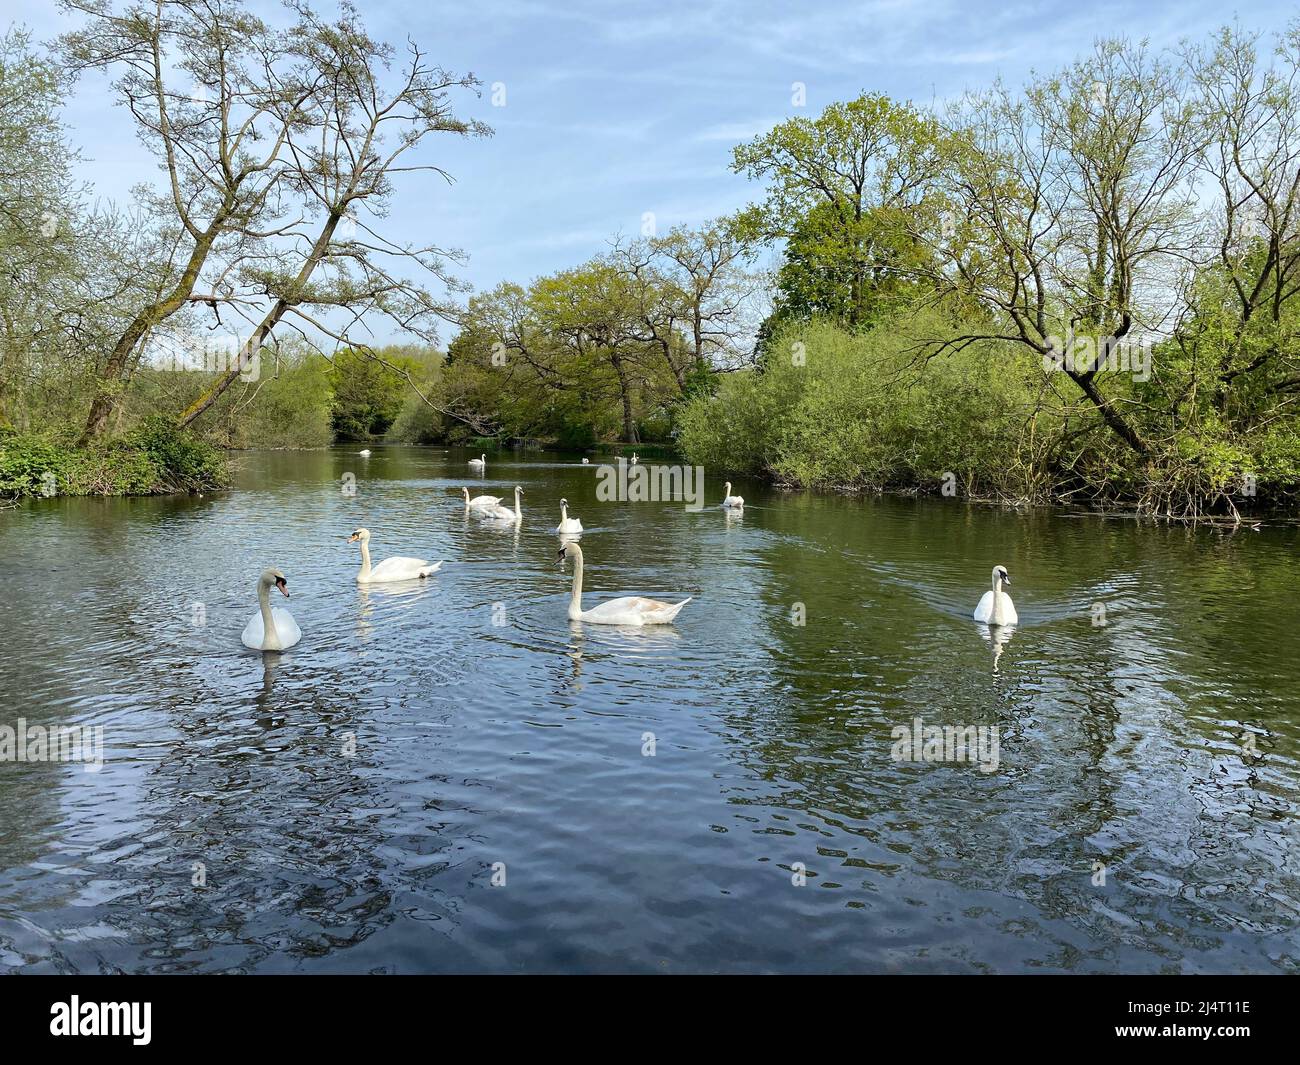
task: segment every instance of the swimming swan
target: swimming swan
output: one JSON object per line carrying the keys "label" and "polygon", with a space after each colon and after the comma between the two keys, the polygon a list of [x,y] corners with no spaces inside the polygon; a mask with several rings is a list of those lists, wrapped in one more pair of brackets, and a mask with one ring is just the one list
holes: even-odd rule
{"label": "swimming swan", "polygon": [[515,486],[514,490],[515,504],[513,511],[507,507],[499,503],[492,507],[480,508],[480,514],[491,520],[519,524],[522,520],[520,501],[522,490],[521,486]]}
{"label": "swimming swan", "polygon": [[590,610],[584,611],[581,606],[583,570],[583,557],[580,545],[570,540],[560,548],[558,557],[562,560],[567,556],[574,559],[575,566],[571,599],[568,609],[568,619],[603,624],[633,626],[671,623],[691,598],[672,604],[637,596],[616,598],[600,604]]}
{"label": "swimming swan", "polygon": [[467,488],[463,486],[462,491],[464,495],[466,509],[481,509],[499,506],[501,501],[500,497],[481,495],[471,498]]}
{"label": "swimming swan", "polygon": [[1001,589],[1004,584],[1009,585],[1011,582],[1006,567],[999,565],[992,570],[992,589],[983,595],[973,615],[975,620],[992,625],[1014,625],[1018,623],[1018,616],[1011,597]]}
{"label": "swimming swan", "polygon": [[567,500],[562,498],[560,501],[561,511],[561,521],[554,531],[558,533],[580,533],[584,530],[581,521],[577,518],[569,518],[567,514]]}
{"label": "swimming swan", "polygon": [[443,564],[441,560],[431,565],[427,560],[410,557],[395,556],[384,560],[372,568],[368,545],[371,534],[368,529],[359,528],[347,539],[348,543],[359,541],[361,545],[362,565],[356,577],[358,583],[367,584],[424,578],[438,571]]}
{"label": "swimming swan", "polygon": [[370,457],[372,453],[370,449],[364,449],[358,452],[358,454],[363,457]]}
{"label": "swimming swan", "polygon": [[269,601],[269,589],[274,585],[288,598],[287,580],[278,569],[267,569],[261,574],[258,584],[259,611],[248,622],[241,635],[242,644],[252,649],[263,651],[276,651],[290,648],[300,641],[302,633],[299,627],[289,611],[281,608],[271,608]]}
{"label": "swimming swan", "polygon": [[744,499],[740,496],[731,494],[732,482],[726,482],[724,488],[724,493],[725,497],[721,505],[726,508],[743,508],[744,504]]}
{"label": "swimming swan", "polygon": [[588,465],[589,463],[589,459],[585,457],[581,460],[583,465]]}
{"label": "swimming swan", "polygon": [[485,471],[486,461],[486,457],[483,453],[479,459],[470,459],[467,464],[473,469]]}

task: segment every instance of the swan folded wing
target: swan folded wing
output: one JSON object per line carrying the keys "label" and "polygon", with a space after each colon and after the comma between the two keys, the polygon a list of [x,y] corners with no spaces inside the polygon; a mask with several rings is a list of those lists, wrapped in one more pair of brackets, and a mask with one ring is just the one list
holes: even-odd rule
{"label": "swan folded wing", "polygon": [[437,571],[443,563],[433,564],[426,560],[412,557],[395,556],[387,559],[374,566],[370,575],[370,581],[390,581],[419,578]]}
{"label": "swan folded wing", "polygon": [[991,620],[994,600],[994,594],[991,590],[984,593],[975,610],[973,616],[975,621],[988,623]]}
{"label": "swan folded wing", "polygon": [[501,506],[501,497],[494,497],[482,495],[470,499],[468,506],[471,508],[489,508]]}
{"label": "swan folded wing", "polygon": [[601,604],[582,613],[583,620],[631,625],[662,624],[670,623],[690,599],[674,604],[666,603],[643,597],[621,597]]}

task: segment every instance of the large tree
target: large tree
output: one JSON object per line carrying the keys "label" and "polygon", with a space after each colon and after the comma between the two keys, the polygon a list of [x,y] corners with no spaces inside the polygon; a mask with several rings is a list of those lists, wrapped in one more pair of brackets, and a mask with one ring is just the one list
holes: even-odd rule
{"label": "large tree", "polygon": [[865,94],[850,102],[833,104],[815,118],[793,118],[734,150],[733,170],[768,184],[766,197],[742,216],[742,228],[750,238],[787,241],[800,255],[817,260],[817,269],[843,276],[848,289],[841,311],[851,327],[866,324],[872,312],[872,275],[899,270],[901,219],[931,210],[941,176],[951,157],[950,141],[940,124],[930,115],[878,94]]}

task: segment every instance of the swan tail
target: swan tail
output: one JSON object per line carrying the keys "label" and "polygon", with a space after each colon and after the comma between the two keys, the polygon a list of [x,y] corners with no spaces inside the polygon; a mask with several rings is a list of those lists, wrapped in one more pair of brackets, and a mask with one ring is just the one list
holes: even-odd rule
{"label": "swan tail", "polygon": [[432,575],[440,570],[444,563],[443,560],[440,560],[431,566],[426,567],[420,570],[419,575],[420,578],[424,578]]}
{"label": "swan tail", "polygon": [[693,597],[690,597],[678,603],[674,604],[667,609],[657,614],[655,620],[664,623],[672,622],[676,617],[687,604],[692,601]]}

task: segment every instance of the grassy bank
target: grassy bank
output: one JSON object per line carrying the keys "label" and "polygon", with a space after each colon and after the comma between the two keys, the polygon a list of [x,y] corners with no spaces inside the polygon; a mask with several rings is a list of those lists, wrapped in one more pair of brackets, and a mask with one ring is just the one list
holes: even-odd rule
{"label": "grassy bank", "polygon": [[71,434],[20,434],[0,429],[0,498],[65,495],[83,496],[98,495],[128,496],[203,491],[224,487],[228,482],[227,462],[219,450],[181,431],[162,419],[147,419],[128,434],[87,447],[78,447]]}

